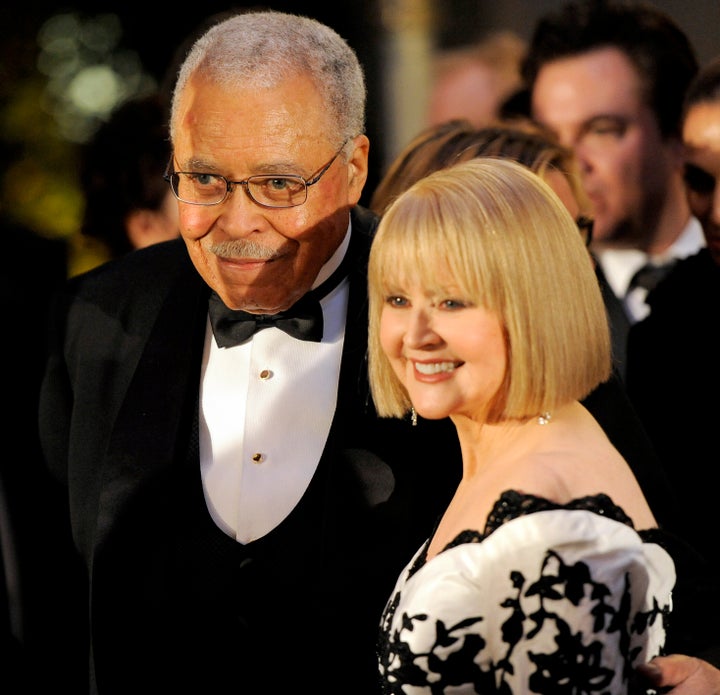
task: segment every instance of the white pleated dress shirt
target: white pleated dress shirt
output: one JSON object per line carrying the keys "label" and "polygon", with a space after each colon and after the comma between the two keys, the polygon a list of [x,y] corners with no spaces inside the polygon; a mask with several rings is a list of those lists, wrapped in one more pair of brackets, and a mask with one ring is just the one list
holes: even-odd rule
{"label": "white pleated dress shirt", "polygon": [[[319,343],[299,340],[274,327],[262,329],[245,343],[229,348],[218,348],[208,319],[201,377],[199,425],[200,464],[205,499],[212,518],[222,530],[240,542],[247,543],[266,535],[286,518],[304,494],[315,472],[328,437],[336,405],[348,296],[348,279],[344,280],[321,301],[324,324],[323,338]],[[349,228],[345,239],[336,252],[322,268],[313,286],[318,287],[340,264],[349,246],[350,232]]]}

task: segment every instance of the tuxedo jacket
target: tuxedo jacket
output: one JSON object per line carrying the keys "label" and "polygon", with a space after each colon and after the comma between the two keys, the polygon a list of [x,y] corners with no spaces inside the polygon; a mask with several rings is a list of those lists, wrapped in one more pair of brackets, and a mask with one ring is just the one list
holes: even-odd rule
{"label": "tuxedo jacket", "polygon": [[336,410],[326,446],[310,486],[293,512],[269,535],[245,546],[224,535],[211,521],[203,498],[197,444],[198,393],[209,289],[193,267],[182,240],[169,241],[131,254],[71,280],[57,304],[51,327],[51,349],[41,395],[40,414],[41,439],[48,466],[68,487],[73,539],[88,571],[87,617],[91,645],[89,691],[100,695],[177,692],[286,693],[300,691],[371,695],[377,689],[375,643],[380,614],[396,577],[447,504],[461,472],[459,447],[452,424],[377,418],[372,407],[367,380],[367,258],[376,217],[358,207],[352,211],[349,300]]}

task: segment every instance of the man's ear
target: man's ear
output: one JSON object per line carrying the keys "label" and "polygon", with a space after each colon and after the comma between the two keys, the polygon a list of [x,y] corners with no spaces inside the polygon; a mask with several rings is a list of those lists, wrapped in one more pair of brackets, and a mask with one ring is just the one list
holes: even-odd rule
{"label": "man's ear", "polygon": [[368,176],[369,140],[366,135],[362,134],[357,136],[353,139],[354,144],[354,148],[348,159],[348,201],[350,205],[355,205],[359,201]]}

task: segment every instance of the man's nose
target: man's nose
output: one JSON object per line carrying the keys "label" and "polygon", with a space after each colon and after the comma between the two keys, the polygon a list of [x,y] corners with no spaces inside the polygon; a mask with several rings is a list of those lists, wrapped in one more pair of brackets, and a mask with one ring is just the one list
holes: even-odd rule
{"label": "man's nose", "polygon": [[267,219],[265,215],[267,209],[256,203],[249,195],[244,186],[240,185],[235,185],[226,198],[219,206],[222,227],[228,233],[234,236],[245,236],[267,225]]}

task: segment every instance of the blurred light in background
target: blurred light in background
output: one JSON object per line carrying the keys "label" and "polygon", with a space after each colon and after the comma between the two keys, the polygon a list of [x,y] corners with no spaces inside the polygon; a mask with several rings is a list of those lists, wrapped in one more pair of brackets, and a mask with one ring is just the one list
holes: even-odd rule
{"label": "blurred light in background", "polygon": [[121,21],[116,14],[87,15],[71,12],[53,15],[43,23],[36,37],[36,63],[31,66],[16,65],[12,68],[20,77],[2,104],[0,112],[3,146],[3,164],[0,185],[0,209],[4,215],[43,236],[68,239],[70,243],[70,275],[87,269],[102,260],[97,249],[78,234],[84,203],[78,179],[77,148],[89,140],[103,121],[123,102],[138,95],[155,90],[157,86],[153,77],[145,72],[138,54],[123,47],[123,29]]}
{"label": "blurred light in background", "polygon": [[139,56],[133,51],[123,49],[121,43],[123,31],[119,16],[111,14],[83,17],[74,13],[54,15],[44,23],[38,35],[38,68],[47,78],[45,107],[49,110],[56,122],[61,136],[74,142],[82,143],[89,139],[103,120],[122,102],[141,93],[154,90],[157,86],[153,78],[144,72]]}

